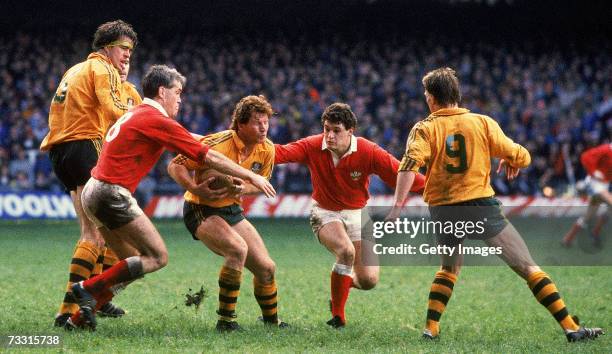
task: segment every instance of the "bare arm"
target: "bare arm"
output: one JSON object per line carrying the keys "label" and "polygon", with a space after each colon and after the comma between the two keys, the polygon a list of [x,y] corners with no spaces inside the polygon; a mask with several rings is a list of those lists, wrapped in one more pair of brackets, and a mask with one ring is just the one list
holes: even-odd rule
{"label": "bare arm", "polygon": [[206,153],[205,163],[219,171],[233,176],[238,177],[250,182],[257,188],[263,192],[264,192],[267,197],[274,197],[276,193],[273,187],[265,177],[258,175],[240,166],[222,154],[214,150],[209,150],[207,154]]}
{"label": "bare arm", "polygon": [[391,211],[387,217],[388,220],[394,219],[400,216],[401,209],[405,204],[407,200],[410,190],[414,182],[416,176],[416,172],[412,171],[399,171],[398,174],[396,187],[394,197],[393,203]]}
{"label": "bare arm", "polygon": [[258,194],[262,192],[256,187],[250,183],[248,182],[244,182],[242,185],[242,189],[239,193],[239,195],[247,195]]}
{"label": "bare arm", "polygon": [[209,185],[215,178],[211,177],[199,184],[195,183],[195,181],[192,177],[188,169],[183,165],[172,162],[168,166],[167,170],[170,176],[181,186],[188,191],[204,199],[215,200],[227,197],[229,193],[227,188],[223,188],[215,190],[210,189]]}

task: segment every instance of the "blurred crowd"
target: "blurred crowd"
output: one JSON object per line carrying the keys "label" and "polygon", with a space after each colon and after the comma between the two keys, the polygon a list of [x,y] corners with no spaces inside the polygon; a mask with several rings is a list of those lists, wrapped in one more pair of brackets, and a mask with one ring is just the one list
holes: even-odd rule
{"label": "blurred crowd", "polygon": [[[227,129],[235,103],[246,94],[264,94],[277,112],[270,121],[269,137],[276,143],[287,143],[321,131],[320,116],[324,108],[331,103],[341,101],[351,105],[359,120],[357,135],[373,140],[401,160],[408,132],[415,123],[428,115],[420,79],[427,71],[440,66],[449,66],[456,69],[462,85],[463,105],[473,111],[489,115],[498,121],[508,136],[528,148],[532,155],[532,164],[512,184],[492,172],[493,186],[499,194],[547,195],[569,193],[575,181],[585,176],[578,157],[584,149],[610,140],[612,129],[612,112],[610,43],[576,46],[569,42],[556,50],[544,51],[535,43],[444,42],[430,36],[416,38],[395,36],[376,40],[330,36],[314,41],[299,37],[288,39],[281,36],[260,38],[206,34],[159,38],[142,36],[133,56],[129,80],[138,87],[144,70],[152,64],[163,63],[174,66],[188,78],[179,119],[188,130],[201,134]],[[0,38],[0,190],[63,190],[52,171],[48,155],[37,149],[47,132],[47,119],[50,100],[63,73],[72,65],[85,59],[90,49],[89,38],[80,33],[60,31],[56,33],[17,33]],[[288,165],[275,168],[274,183],[279,192],[306,193],[311,191],[308,171],[300,166]],[[178,193],[181,189],[167,176],[166,167],[171,156],[168,152],[139,188],[143,200],[153,193]],[[389,189],[378,179],[372,179],[372,193],[389,193]]]}

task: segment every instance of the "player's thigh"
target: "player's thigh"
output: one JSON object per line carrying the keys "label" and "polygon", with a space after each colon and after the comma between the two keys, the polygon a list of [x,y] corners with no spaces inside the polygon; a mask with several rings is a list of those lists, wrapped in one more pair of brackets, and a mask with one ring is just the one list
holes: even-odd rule
{"label": "player's thigh", "polygon": [[248,257],[261,258],[270,258],[268,251],[263,240],[260,235],[256,229],[248,220],[244,219],[231,227],[243,238],[246,243],[248,247]]}
{"label": "player's thigh", "polygon": [[595,217],[602,203],[602,199],[601,199],[596,195],[594,195],[589,198],[589,203],[583,217],[584,217],[584,221],[588,223],[589,222]]}
{"label": "player's thigh", "polygon": [[120,237],[112,231],[107,228],[103,226],[97,230],[101,233],[101,234],[106,242],[107,247],[109,247],[117,256],[120,260],[133,256],[138,256],[142,254],[131,244],[127,242]]}
{"label": "player's thigh", "polygon": [[593,204],[597,206],[597,207],[602,203],[604,203],[608,205],[612,205],[612,194],[607,191],[600,191],[602,192],[593,195],[590,199],[590,205]]}
{"label": "player's thigh", "polygon": [[[111,230],[116,237],[123,240],[138,251],[142,256],[159,257],[167,257],[167,249],[162,237],[151,221],[146,215],[142,214],[123,226]],[[111,249],[113,246],[111,243]]]}
{"label": "player's thigh", "polygon": [[245,263],[245,267],[248,269],[260,280],[270,281],[274,276],[276,265],[269,255],[268,251],[261,237],[256,229],[248,220],[244,219],[233,226],[234,230],[239,233],[248,245],[248,251]]}
{"label": "player's thigh", "polygon": [[117,229],[133,221],[138,217],[144,215],[144,213],[129,190],[119,185],[107,183],[91,177],[82,190],[81,199],[84,211],[88,218],[99,228],[104,226],[111,230]]}
{"label": "player's thigh", "polygon": [[488,246],[495,247],[501,247],[502,252],[499,257],[520,275],[524,277],[533,271],[537,266],[531,255],[527,246],[521,236],[511,223],[507,223],[509,224],[496,236],[485,241]]}
{"label": "player's thigh", "polygon": [[601,197],[608,206],[611,206],[612,204],[612,193],[608,192],[610,191],[606,191],[601,193]]}
{"label": "player's thigh", "polygon": [[104,240],[96,225],[87,215],[83,208],[81,197],[84,186],[80,185],[77,186],[75,191],[71,191],[70,193],[77,216],[81,229],[81,234],[80,239],[95,243],[101,248],[104,244]]}
{"label": "player's thigh", "polygon": [[216,215],[212,215],[202,221],[196,230],[195,236],[207,246],[210,250],[219,255],[224,257],[232,255],[242,259],[246,255],[247,249],[246,243],[236,231],[222,218]]}
{"label": "player's thigh", "polygon": [[321,244],[325,246],[329,251],[336,255],[352,256],[354,259],[355,250],[343,223],[339,221],[333,221],[328,223],[327,223],[320,228],[317,236]]}
{"label": "player's thigh", "polygon": [[111,231],[107,236],[111,236],[109,242],[113,248],[112,242],[115,242],[115,248],[119,247],[116,240],[122,240],[136,249],[142,256],[147,256],[167,258],[166,248],[160,234],[149,219],[140,208],[135,199],[127,189],[121,186],[107,183],[91,178],[84,187],[81,198],[85,212],[98,228],[104,227]]}

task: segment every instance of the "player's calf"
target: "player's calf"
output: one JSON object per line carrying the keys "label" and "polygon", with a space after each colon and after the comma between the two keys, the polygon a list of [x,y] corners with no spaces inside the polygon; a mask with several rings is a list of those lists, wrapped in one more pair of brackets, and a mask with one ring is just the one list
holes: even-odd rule
{"label": "player's calf", "polygon": [[548,275],[545,272],[539,271],[531,274],[527,277],[528,284],[533,294],[540,303],[547,308],[565,332],[567,340],[571,342],[597,338],[599,335],[603,334],[602,328],[586,328],[579,325],[579,319],[575,316],[570,316],[564,302],[560,296],[556,287]]}
{"label": "player's calf", "polygon": [[441,317],[452,295],[453,289],[457,279],[457,275],[444,269],[437,272],[431,286],[429,295],[427,315],[426,326],[423,333],[424,338],[434,339],[438,337],[440,332],[439,323]]}
{"label": "player's calf", "polygon": [[254,295],[261,310],[264,323],[279,325],[280,321],[277,312],[278,300],[276,283],[272,274],[272,281],[264,283],[259,277],[254,277],[253,281],[254,291]]}
{"label": "player's calf", "polygon": [[217,312],[219,316],[216,328],[218,331],[223,332],[239,330],[240,326],[235,322],[236,314],[236,307],[240,289],[242,274],[240,270],[233,269],[223,266],[220,272],[218,281],[219,289],[219,304]]}
{"label": "player's calf", "polygon": [[352,266],[335,263],[331,273],[331,311],[333,317],[327,324],[335,328],[346,325],[345,311],[345,307],[353,281],[352,275]]}

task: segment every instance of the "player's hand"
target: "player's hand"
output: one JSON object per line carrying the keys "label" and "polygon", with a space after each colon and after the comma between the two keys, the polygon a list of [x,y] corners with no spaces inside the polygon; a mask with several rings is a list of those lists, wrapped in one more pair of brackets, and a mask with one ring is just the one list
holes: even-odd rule
{"label": "player's hand", "polygon": [[263,192],[267,197],[272,198],[276,196],[276,192],[273,187],[270,183],[265,177],[252,173],[251,177],[249,179],[250,183]]}
{"label": "player's hand", "polygon": [[506,175],[507,176],[507,180],[511,181],[515,179],[518,175],[521,169],[513,167],[504,159],[500,159],[498,167],[496,172],[497,174],[501,174],[502,170]]}
{"label": "player's hand", "polygon": [[209,200],[217,200],[225,198],[229,196],[230,192],[227,187],[222,188],[214,190],[210,188],[210,184],[216,179],[213,175],[198,185],[193,189],[190,192],[201,198]]}
{"label": "player's hand", "polygon": [[233,184],[234,185],[231,189],[230,193],[232,197],[240,197],[243,192],[245,188],[245,181],[240,178],[232,176],[229,176],[232,178]]}

